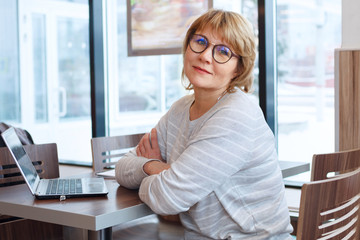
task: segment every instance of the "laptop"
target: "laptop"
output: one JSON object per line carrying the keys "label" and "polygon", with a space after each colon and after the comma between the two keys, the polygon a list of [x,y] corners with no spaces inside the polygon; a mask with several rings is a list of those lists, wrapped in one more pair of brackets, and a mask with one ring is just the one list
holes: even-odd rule
{"label": "laptop", "polygon": [[20,140],[13,127],[12,127],[1,133],[2,137],[22,175],[32,194],[38,199],[44,199],[59,198],[60,200],[64,200],[68,198],[79,197],[102,196],[107,195],[108,191],[105,182],[103,178],[72,178],[42,179],[41,180],[32,162],[20,141]]}

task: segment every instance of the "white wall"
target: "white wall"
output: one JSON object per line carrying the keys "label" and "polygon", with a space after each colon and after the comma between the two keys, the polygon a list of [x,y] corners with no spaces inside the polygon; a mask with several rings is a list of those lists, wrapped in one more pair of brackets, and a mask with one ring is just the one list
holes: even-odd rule
{"label": "white wall", "polygon": [[342,44],[341,48],[350,49],[360,49],[360,1],[358,0],[342,0]]}

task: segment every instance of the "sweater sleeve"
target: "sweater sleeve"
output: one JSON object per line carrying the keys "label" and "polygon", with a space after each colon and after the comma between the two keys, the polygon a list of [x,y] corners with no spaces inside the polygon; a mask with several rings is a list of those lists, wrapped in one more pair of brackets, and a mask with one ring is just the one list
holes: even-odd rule
{"label": "sweater sleeve", "polygon": [[[138,189],[143,179],[149,175],[144,172],[143,168],[144,164],[150,161],[161,161],[157,159],[150,159],[143,157],[137,156],[136,151],[136,147],[126,154],[120,159],[118,161],[115,167],[115,174],[117,182],[121,185],[127,188],[132,189]],[[167,112],[160,120],[156,127],[157,131],[159,145],[163,160],[166,162],[165,156],[166,142],[166,135],[161,133],[166,133],[166,119],[168,114]]]}
{"label": "sweater sleeve", "polygon": [[144,178],[148,176],[144,171],[143,167],[146,162],[155,160],[160,161],[156,159],[150,159],[143,157],[138,157],[136,153],[136,147],[130,151],[130,152],[126,154],[116,163],[115,170],[115,174],[117,182],[122,186],[131,189],[135,189],[139,188],[141,182]]}
{"label": "sweater sleeve", "polygon": [[[252,114],[242,110],[227,108],[217,112],[203,124],[199,130],[189,141],[185,149],[180,155],[178,159],[174,160],[169,170],[164,171],[157,175],[149,176],[143,179],[140,187],[139,194],[140,198],[155,212],[159,214],[175,214],[186,211],[195,204],[215,190],[228,180],[230,176],[243,169],[250,168],[249,164],[256,139],[262,138],[261,142],[274,142],[261,114]],[[263,132],[254,139],[254,132]],[[271,144],[266,148],[274,148]],[[256,160],[252,164],[256,164]]]}

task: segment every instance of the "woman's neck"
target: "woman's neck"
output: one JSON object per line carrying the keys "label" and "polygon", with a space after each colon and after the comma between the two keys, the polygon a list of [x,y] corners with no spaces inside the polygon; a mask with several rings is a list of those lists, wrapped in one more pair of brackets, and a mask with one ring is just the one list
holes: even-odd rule
{"label": "woman's neck", "polygon": [[194,102],[193,103],[190,108],[190,121],[195,120],[199,118],[213,107],[217,102],[221,100],[224,95],[228,92],[227,90],[211,94],[207,93],[199,93],[195,90],[194,94],[195,98]]}

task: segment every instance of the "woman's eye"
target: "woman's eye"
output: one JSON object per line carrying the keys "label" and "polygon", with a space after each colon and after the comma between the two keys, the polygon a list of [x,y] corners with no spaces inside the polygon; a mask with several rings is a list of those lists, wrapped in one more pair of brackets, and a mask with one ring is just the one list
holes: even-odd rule
{"label": "woman's eye", "polygon": [[196,42],[197,44],[202,45],[206,45],[206,43],[207,43],[205,39],[197,39]]}
{"label": "woman's eye", "polygon": [[230,54],[230,49],[226,48],[228,47],[222,46],[218,46],[217,48],[217,52],[222,55],[227,56],[231,55]]}

